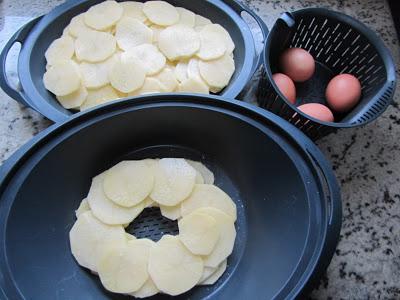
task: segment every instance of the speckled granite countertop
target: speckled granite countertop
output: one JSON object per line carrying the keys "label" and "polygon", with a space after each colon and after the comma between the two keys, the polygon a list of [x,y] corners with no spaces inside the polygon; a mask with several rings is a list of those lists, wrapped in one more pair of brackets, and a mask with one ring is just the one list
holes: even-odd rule
{"label": "speckled granite countertop", "polygon": [[[332,262],[320,284],[310,296],[314,299],[400,299],[400,119],[400,87],[398,86],[394,104],[376,121],[362,128],[342,130],[317,142],[319,146],[331,162],[342,187],[343,203],[343,225],[340,241]],[[396,65],[400,67],[400,49],[387,2],[377,0],[365,1],[361,0],[323,1],[310,0],[306,1],[285,0],[281,1],[247,0],[246,3],[261,15],[270,28],[281,12],[316,6],[325,7],[347,13],[368,25],[381,36],[394,57]],[[0,162],[6,159],[19,147],[37,133],[51,124],[35,112],[16,103],[0,91]],[[63,1],[57,0],[3,0],[0,4],[0,49],[5,44],[10,36],[22,25],[32,18],[47,12]],[[15,59],[10,59],[8,70],[9,75],[15,78]]]}

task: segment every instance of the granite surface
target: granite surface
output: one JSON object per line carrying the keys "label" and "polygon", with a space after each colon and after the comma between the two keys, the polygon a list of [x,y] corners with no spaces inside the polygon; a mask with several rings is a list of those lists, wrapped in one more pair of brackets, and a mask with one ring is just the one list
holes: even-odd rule
{"label": "granite surface", "polygon": [[[400,90],[398,85],[394,103],[378,120],[362,128],[342,130],[317,142],[319,146],[331,162],[342,187],[343,207],[343,226],[338,247],[331,263],[319,286],[311,294],[312,299],[400,299],[400,114]],[[379,34],[393,55],[396,65],[400,67],[400,48],[387,3],[383,1],[344,0],[340,1],[318,1],[314,0],[302,1],[286,0],[280,1],[245,0],[245,2],[262,16],[269,27],[281,13],[305,7],[325,7],[344,12],[362,21]],[[33,136],[51,124],[37,113],[18,104],[0,91],[0,162],[6,159],[19,147]],[[63,1],[55,0],[2,0],[0,6],[0,49],[4,45],[12,34],[22,25],[33,17],[47,12]],[[6,71],[12,80],[16,82],[15,63],[16,51],[12,51]]]}

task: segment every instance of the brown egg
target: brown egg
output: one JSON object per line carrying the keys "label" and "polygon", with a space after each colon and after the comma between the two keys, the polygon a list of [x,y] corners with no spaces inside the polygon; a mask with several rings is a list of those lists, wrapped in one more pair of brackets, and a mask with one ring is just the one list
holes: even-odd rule
{"label": "brown egg", "polygon": [[314,59],[310,53],[303,49],[299,48],[289,48],[283,52],[280,58],[280,65],[282,72],[290,77],[293,81],[298,82],[303,82],[311,78],[314,73],[315,69],[315,63]]}
{"label": "brown egg", "polygon": [[282,73],[274,73],[272,77],[275,83],[278,87],[282,94],[293,104],[295,104],[296,100],[296,91],[295,86],[291,78],[286,75]]}
{"label": "brown egg", "polygon": [[328,104],[334,111],[341,112],[346,112],[353,108],[358,102],[361,96],[361,85],[358,79],[354,76],[350,74],[341,74],[334,77],[328,84],[326,91],[326,97]]}
{"label": "brown egg", "polygon": [[334,122],[334,118],[333,114],[330,109],[326,106],[318,103],[309,103],[298,106],[298,109],[304,113],[312,117],[321,121],[330,122]]}

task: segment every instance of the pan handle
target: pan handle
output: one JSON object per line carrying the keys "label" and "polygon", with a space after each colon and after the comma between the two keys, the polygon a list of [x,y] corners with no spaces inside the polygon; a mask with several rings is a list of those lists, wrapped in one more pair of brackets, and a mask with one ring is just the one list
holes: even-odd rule
{"label": "pan handle", "polygon": [[32,27],[43,17],[41,16],[32,20],[20,28],[10,39],[5,46],[1,52],[0,57],[1,68],[0,77],[0,86],[5,93],[12,98],[17,101],[24,105],[29,105],[22,91],[19,91],[11,85],[7,77],[6,72],[6,62],[8,54],[12,46],[17,42],[21,44],[21,48]]}
{"label": "pan handle", "polygon": [[[252,16],[254,19],[258,24],[261,30],[263,37],[263,42],[264,44],[269,31],[267,26],[260,16],[259,16],[248,7],[245,5],[236,0],[222,0],[227,4],[228,4],[240,17],[242,12],[245,12]],[[256,59],[256,62],[253,67],[252,73],[254,74],[259,68],[262,63],[263,57],[262,53],[264,52],[262,50],[258,55]]]}

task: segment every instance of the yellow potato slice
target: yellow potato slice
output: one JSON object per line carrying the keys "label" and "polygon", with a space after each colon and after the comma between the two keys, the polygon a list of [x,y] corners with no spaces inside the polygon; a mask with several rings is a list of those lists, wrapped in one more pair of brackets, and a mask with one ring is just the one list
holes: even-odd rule
{"label": "yellow potato slice", "polygon": [[64,96],[72,93],[80,88],[81,84],[81,78],[76,64],[71,60],[65,60],[57,62],[53,65],[45,72],[43,77],[43,81],[45,88],[57,96]]}
{"label": "yellow potato slice", "polygon": [[155,79],[159,80],[162,85],[163,85],[165,92],[171,92],[175,91],[178,85],[178,82],[175,75],[174,71],[169,67],[165,67],[162,71],[155,75],[154,76]]}
{"label": "yellow potato slice", "polygon": [[179,233],[179,238],[183,243],[193,254],[200,255],[209,255],[214,248],[219,238],[219,227],[217,226],[217,222],[213,217],[206,214],[197,212],[196,211],[188,215],[187,215],[178,221]]}
{"label": "yellow potato slice", "polygon": [[81,214],[87,211],[90,211],[90,207],[88,202],[86,198],[82,200],[78,208],[75,212],[76,217],[78,218],[80,214]]}
{"label": "yellow potato slice", "polygon": [[142,202],[134,206],[128,208],[120,206],[116,204],[112,201],[104,194],[103,187],[104,173],[103,173],[93,178],[91,186],[87,198],[90,206],[93,213],[98,219],[107,224],[113,225],[120,224],[125,224],[130,223],[134,219],[143,211],[144,207],[144,203]]}
{"label": "yellow potato slice", "polygon": [[133,18],[141,22],[145,22],[147,18],[143,12],[143,4],[142,2],[130,1],[124,1],[126,2],[121,2],[119,3],[120,5],[123,9],[123,17],[128,17]]}
{"label": "yellow potato slice", "polygon": [[180,208],[180,204],[179,204],[175,206],[168,206],[160,205],[160,210],[162,215],[167,218],[171,220],[176,220],[180,218],[181,216]]}
{"label": "yellow potato slice", "polygon": [[128,17],[124,17],[117,23],[116,28],[115,36],[119,47],[120,48],[126,51],[134,47],[144,44],[151,44],[153,39],[153,31],[141,22],[133,18]]}
{"label": "yellow potato slice", "polygon": [[203,183],[208,184],[214,184],[214,174],[203,164],[199,162],[187,159],[186,160],[202,177],[204,181]]}
{"label": "yellow potato slice", "polygon": [[90,7],[84,15],[84,21],[88,26],[97,30],[105,30],[109,28],[118,22],[118,21],[122,16],[123,12],[123,8],[115,1],[109,0],[100,3],[96,5]]}
{"label": "yellow potato slice", "polygon": [[154,183],[154,176],[151,168],[146,165],[143,161],[123,161],[117,164],[105,172],[105,175],[103,183],[104,194],[115,203],[124,207],[131,207],[140,203],[149,195],[152,190]]}
{"label": "yellow potato slice", "polygon": [[178,158],[164,158],[159,160],[157,165],[154,170],[155,176],[155,181],[153,190],[150,195],[151,198],[158,203],[167,206],[174,206],[183,201],[192,191],[195,183],[196,171],[184,159]]}
{"label": "yellow potato slice", "polygon": [[216,267],[225,259],[232,253],[235,240],[236,236],[236,230],[234,224],[233,218],[220,210],[212,207],[203,207],[196,210],[197,213],[201,213],[206,214],[212,217],[216,220],[217,226],[219,230],[219,238],[212,252],[207,256],[203,257],[204,266]]}
{"label": "yellow potato slice", "polygon": [[179,84],[178,89],[179,92],[200,93],[207,94],[209,93],[209,88],[201,79],[197,78],[189,78]]}
{"label": "yellow potato slice", "polygon": [[180,60],[176,65],[174,71],[176,77],[179,82],[183,82],[187,80],[188,78],[188,61],[186,60]]}
{"label": "yellow potato slice", "polygon": [[190,27],[194,27],[195,25],[195,15],[193,12],[182,7],[176,7],[177,10],[179,14],[179,19],[178,24],[181,24],[186,25]]}
{"label": "yellow potato slice", "polygon": [[156,74],[161,71],[164,67],[166,63],[166,59],[164,55],[158,50],[158,48],[153,45],[149,44],[145,44],[132,48],[121,55],[121,61],[129,61],[134,58],[140,61],[146,71],[146,75],[152,75]]}
{"label": "yellow potato slice", "polygon": [[200,41],[200,48],[196,55],[198,57],[203,60],[210,60],[218,58],[224,55],[227,50],[226,33],[223,27],[218,24],[210,24],[205,26],[199,33]]}
{"label": "yellow potato slice", "polygon": [[197,14],[195,16],[195,27],[202,27],[209,24],[213,24],[212,23],[209,19]]}
{"label": "yellow potato slice", "polygon": [[110,226],[103,223],[94,216],[91,211],[86,211],[79,215],[77,220],[70,231],[69,235],[72,254],[80,265],[97,273],[97,262],[103,253],[105,244],[122,245],[126,244],[126,239],[125,232],[122,226]]}
{"label": "yellow potato slice", "polygon": [[169,26],[174,24],[179,21],[179,14],[176,8],[167,2],[163,1],[148,1],[144,3],[143,12],[152,23],[163,26]]}
{"label": "yellow potato slice", "polygon": [[225,259],[212,274],[203,280],[200,280],[199,286],[200,285],[211,285],[215,283],[223,274],[225,271],[227,267],[227,260]]}
{"label": "yellow potato slice", "polygon": [[80,106],[80,110],[85,110],[91,108],[95,106],[100,105],[105,103],[119,98],[120,97],[117,93],[117,92],[112,86],[108,85],[104,86],[104,87],[97,89],[88,90],[88,94],[84,103]]}
{"label": "yellow potato slice", "polygon": [[231,78],[234,72],[235,68],[233,58],[229,55],[225,54],[220,58],[214,60],[208,61],[199,61],[199,68],[201,76],[208,85],[212,88],[223,88],[228,85]]}
{"label": "yellow potato slice", "polygon": [[160,292],[156,285],[154,283],[150,276],[149,277],[145,283],[140,289],[133,293],[130,293],[130,295],[135,297],[138,298],[144,298],[149,297],[155,295],[159,292]]}
{"label": "yellow potato slice", "polygon": [[197,285],[201,285],[201,283],[211,276],[218,268],[217,266],[216,268],[210,267],[206,267],[206,265],[203,269],[203,273],[202,276],[199,281]]}
{"label": "yellow potato slice", "polygon": [[97,266],[100,279],[104,287],[111,292],[122,293],[131,293],[140,289],[145,283],[148,280],[149,276],[147,268],[151,244],[142,239],[129,240],[124,246],[112,247],[112,245],[100,259]]}
{"label": "yellow potato slice", "polygon": [[149,77],[148,76],[145,80],[143,85],[140,89],[136,90],[135,91],[128,94],[130,96],[136,96],[140,95],[156,93],[160,93],[165,91],[164,88],[165,88],[159,80],[155,78]]}
{"label": "yellow potato slice", "polygon": [[186,25],[178,24],[169,27],[164,30],[159,34],[158,41],[158,46],[161,51],[169,60],[177,60],[183,58],[187,58],[193,55],[199,50],[200,46],[200,41],[198,33],[192,28]]}
{"label": "yellow potato slice", "polygon": [[204,207],[211,207],[216,208],[222,211],[232,217],[235,222],[237,216],[236,205],[229,196],[222,190],[216,186],[211,184],[196,184],[193,189],[192,193],[190,195],[185,201],[181,203],[181,213],[183,217],[193,212],[199,208]]}
{"label": "yellow potato slice", "polygon": [[130,59],[129,61],[119,61],[114,64],[109,73],[109,79],[112,86],[116,89],[124,93],[132,92],[140,88],[144,84],[146,71],[142,65],[139,60]]}
{"label": "yellow potato slice", "polygon": [[154,24],[150,26],[150,28],[153,32],[153,44],[158,44],[158,41],[159,35],[161,32],[161,31],[165,29],[165,27]]}
{"label": "yellow potato slice", "polygon": [[75,38],[76,38],[79,36],[88,32],[93,32],[94,30],[87,26],[84,21],[84,17],[85,13],[82,13],[72,18],[70,24],[67,26],[69,30],[69,34]]}
{"label": "yellow potato slice", "polygon": [[167,294],[175,296],[185,292],[194,287],[198,282],[202,275],[203,269],[203,262],[200,257],[192,254],[183,244],[178,237],[164,235],[161,240],[157,242],[155,246],[150,249],[148,271],[153,281],[159,290]]}
{"label": "yellow potato slice", "polygon": [[111,56],[115,52],[116,48],[116,41],[114,36],[109,33],[92,31],[79,35],[75,42],[75,51],[76,55],[79,60],[84,60],[90,62],[99,62],[104,60]]}
{"label": "yellow potato slice", "polygon": [[67,35],[65,35],[53,41],[48,48],[45,53],[45,56],[47,63],[51,65],[61,60],[71,59],[74,54],[75,49],[74,46],[74,42],[73,38]]}
{"label": "yellow potato slice", "polygon": [[83,104],[86,99],[88,95],[88,93],[86,89],[82,84],[78,89],[70,94],[63,96],[56,96],[57,99],[65,109],[73,109],[78,108]]}

